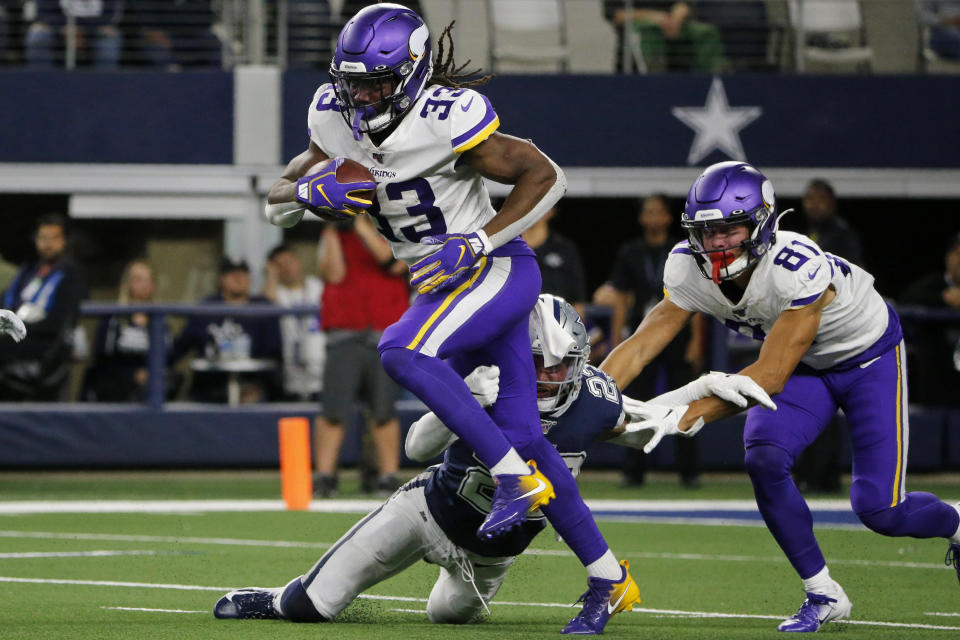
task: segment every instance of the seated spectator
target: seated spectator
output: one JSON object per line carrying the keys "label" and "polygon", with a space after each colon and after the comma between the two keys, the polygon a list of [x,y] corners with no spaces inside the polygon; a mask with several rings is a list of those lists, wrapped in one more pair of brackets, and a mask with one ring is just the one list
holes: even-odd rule
{"label": "seated spectator", "polygon": [[[320,328],[320,317],[316,314],[302,316],[286,315],[281,317],[280,326],[283,345],[283,381],[285,397],[292,400],[319,400],[326,346],[324,336]],[[304,276],[301,259],[290,246],[284,244],[275,248],[269,253],[266,265],[267,273],[264,295],[274,303],[282,307],[315,306],[320,304],[324,283],[317,277],[312,275]]]}
{"label": "seated spectator", "polygon": [[222,62],[222,43],[214,32],[216,16],[210,0],[126,0],[126,5],[123,27],[136,43],[135,47],[138,63],[171,71],[195,67],[220,67]]}
{"label": "seated spectator", "polygon": [[67,219],[59,214],[48,214],[39,219],[34,238],[38,259],[22,265],[13,281],[3,294],[1,307],[15,311],[27,327],[29,338],[19,343],[0,341],[0,400],[17,401],[54,401],[62,399],[71,368],[72,338],[78,315],[80,302],[86,296],[86,288],[74,265],[65,257],[67,238]]}
{"label": "seated spectator", "polygon": [[766,4],[765,0],[701,0],[695,3],[694,11],[700,22],[716,26],[720,32],[726,61],[731,71],[776,71],[776,66],[767,61],[771,27],[768,21]]}
{"label": "seated spectator", "polygon": [[[192,316],[174,342],[169,361],[176,362],[191,352],[206,358],[209,366],[194,371],[190,392],[190,399],[201,402],[226,402],[228,398],[229,367],[217,365],[234,364],[254,360],[273,359],[279,363],[282,353],[280,331],[277,317],[235,316],[225,313],[221,316]],[[250,296],[249,266],[243,261],[234,262],[224,257],[219,266],[218,291],[204,299],[203,303],[224,304],[238,307],[271,303],[265,296]],[[239,402],[244,403],[260,402],[278,397],[279,369],[239,373],[241,387]]]}
{"label": "seated spectator", "polygon": [[[628,16],[625,0],[604,0],[604,15],[617,32],[617,71],[624,72],[694,71],[712,73],[722,70],[725,64],[723,44],[719,30],[716,26],[695,20],[690,3],[670,0],[638,0],[632,3],[632,12]],[[624,58],[625,52],[629,58],[628,66],[624,69]]]}
{"label": "seated spectator", "polygon": [[[909,330],[908,344],[914,347],[915,359],[908,368],[912,379],[910,383],[911,400],[931,404],[960,406],[960,322],[904,323]],[[960,310],[960,234],[952,236],[945,257],[945,270],[930,273],[909,285],[900,296],[899,301],[905,304],[921,305],[934,308]]]}
{"label": "seated spectator", "polygon": [[939,57],[952,60],[960,60],[960,0],[918,0],[918,10],[921,23],[929,28],[929,48]]}
{"label": "seated spectator", "polygon": [[[149,317],[144,312],[130,315],[105,316],[99,321],[94,346],[94,362],[86,373],[82,394],[83,400],[107,402],[142,402],[146,400],[148,377],[147,363],[150,346]],[[155,279],[152,267],[144,260],[134,260],[125,267],[121,280],[118,300],[119,304],[148,304],[154,301]],[[168,399],[176,392],[176,380],[170,372],[165,373],[165,387]],[[172,345],[172,336],[168,326],[166,332],[167,346]]]}
{"label": "seated spectator", "polygon": [[33,0],[35,7],[35,18],[28,28],[25,39],[25,53],[27,65],[36,68],[52,68],[57,57],[54,52],[65,51],[68,44],[68,17],[72,17],[75,25],[74,36],[78,59],[91,58],[95,69],[115,69],[118,65],[122,41],[118,25],[123,12],[123,0]]}

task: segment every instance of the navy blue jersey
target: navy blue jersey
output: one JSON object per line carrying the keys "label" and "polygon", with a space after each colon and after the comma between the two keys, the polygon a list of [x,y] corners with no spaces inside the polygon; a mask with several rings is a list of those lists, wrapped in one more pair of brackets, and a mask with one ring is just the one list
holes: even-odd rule
{"label": "navy blue jersey", "polygon": [[[477,539],[476,531],[489,511],[494,490],[494,484],[488,469],[476,457],[472,450],[458,439],[446,452],[443,463],[436,467],[425,488],[426,499],[434,519],[455,544],[481,555],[496,557],[518,555],[546,525],[543,515],[531,516],[523,525],[492,542]],[[546,437],[558,450],[573,474],[577,475],[586,456],[586,447],[605,432],[618,426],[622,413],[622,397],[614,381],[605,373],[588,365],[582,373],[580,395],[565,412],[556,418],[541,420]]]}

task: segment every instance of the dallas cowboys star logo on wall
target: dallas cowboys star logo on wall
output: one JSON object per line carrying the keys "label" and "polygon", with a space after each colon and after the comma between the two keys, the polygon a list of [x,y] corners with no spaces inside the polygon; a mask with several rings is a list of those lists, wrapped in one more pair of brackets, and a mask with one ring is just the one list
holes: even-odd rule
{"label": "dallas cowboys star logo on wall", "polygon": [[714,77],[709,90],[704,107],[675,107],[671,109],[673,115],[695,131],[695,136],[687,158],[687,165],[694,165],[716,149],[735,160],[746,161],[746,155],[740,140],[739,131],[762,115],[762,108],[758,106],[742,107],[730,107],[728,102],[723,83],[720,78]]}

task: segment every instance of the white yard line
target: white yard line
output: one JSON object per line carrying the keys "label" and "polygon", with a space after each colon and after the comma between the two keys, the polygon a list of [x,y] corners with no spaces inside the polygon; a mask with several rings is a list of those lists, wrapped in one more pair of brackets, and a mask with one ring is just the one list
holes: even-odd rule
{"label": "white yard line", "polygon": [[99,608],[106,610],[126,611],[145,612],[174,613],[203,614],[209,614],[209,611],[201,610],[162,609],[156,608],[123,607],[119,606],[102,606]]}
{"label": "white yard line", "polygon": [[[333,546],[332,542],[306,542],[261,540],[226,538],[214,538],[112,534],[0,530],[0,538],[16,538],[39,539],[107,541],[118,542],[150,542],[183,544],[241,546],[284,548],[310,548],[323,550]],[[620,551],[622,556],[630,558],[699,561],[782,563],[785,558],[778,556],[761,556],[632,551]],[[831,558],[829,564],[857,566],[923,569],[951,569],[942,563],[930,563]],[[524,551],[525,555],[553,557],[571,557],[575,554],[568,550],[531,548]],[[0,560],[5,556],[0,553]]]}
{"label": "white yard line", "polygon": [[948,612],[924,612],[924,615],[932,616],[951,617],[960,617],[960,613]]}
{"label": "white yard line", "polygon": [[[230,587],[219,587],[207,586],[84,580],[25,578],[0,576],[0,582],[73,585],[122,587],[226,592],[233,589]],[[667,610],[644,608],[634,608],[633,613],[645,613],[657,615],[675,615],[692,617],[779,620],[785,619],[786,615],[769,615],[677,610]],[[960,631],[960,626],[949,626],[878,621],[852,620],[843,620],[833,624],[846,624],[916,629]],[[491,605],[510,606],[562,608],[571,608],[570,603],[547,603],[525,602],[493,601]],[[422,598],[360,594],[359,598],[375,600],[425,603],[428,599]]]}
{"label": "white yard line", "polygon": [[68,558],[91,557],[132,556],[170,555],[175,552],[156,551],[144,550],[93,550],[89,551],[63,552],[10,552],[0,553],[0,559],[22,559],[45,558]]}

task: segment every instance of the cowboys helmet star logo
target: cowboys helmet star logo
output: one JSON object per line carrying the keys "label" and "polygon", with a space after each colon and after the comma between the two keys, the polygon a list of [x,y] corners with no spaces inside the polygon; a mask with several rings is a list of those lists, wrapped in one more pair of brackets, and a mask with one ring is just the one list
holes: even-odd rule
{"label": "cowboys helmet star logo", "polygon": [[673,115],[695,131],[695,136],[687,158],[687,165],[694,165],[717,149],[733,160],[746,161],[746,156],[738,134],[741,130],[763,114],[760,106],[740,107],[730,107],[728,102],[723,83],[720,78],[715,77],[711,84],[704,107],[675,107],[671,109]]}

